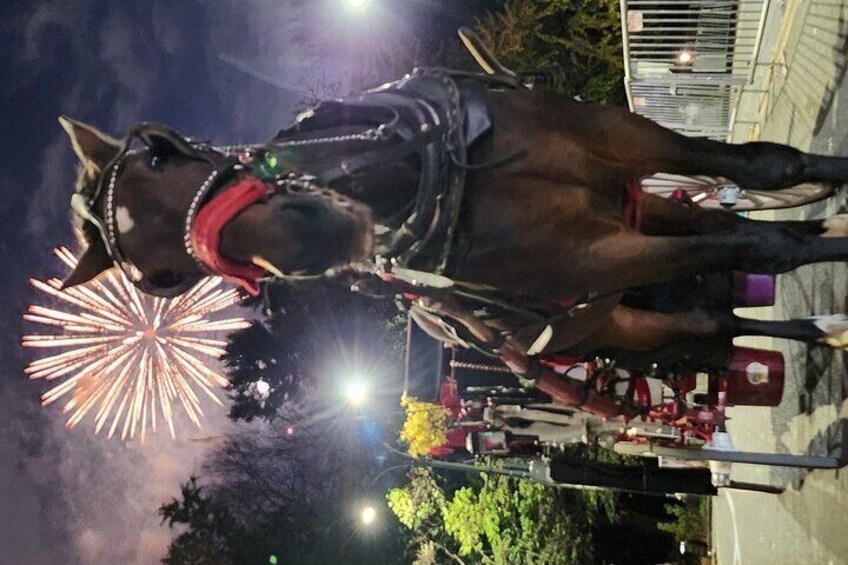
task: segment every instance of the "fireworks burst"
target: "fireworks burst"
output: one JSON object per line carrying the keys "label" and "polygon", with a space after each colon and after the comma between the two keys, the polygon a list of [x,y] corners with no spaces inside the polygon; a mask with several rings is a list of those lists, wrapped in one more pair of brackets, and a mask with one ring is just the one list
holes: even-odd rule
{"label": "fireworks burst", "polygon": [[[67,310],[30,304],[24,320],[57,328],[59,333],[44,335],[25,335],[22,342],[24,347],[58,349],[64,351],[31,362],[24,370],[30,379],[54,379],[69,377],[40,397],[45,406],[70,395],[62,411],[68,415],[66,426],[72,429],[94,410],[95,434],[108,425],[109,438],[121,427],[120,437],[124,440],[139,437],[144,442],[148,427],[155,433],[159,416],[166,423],[171,436],[175,438],[174,405],[181,405],[190,420],[199,427],[203,412],[198,393],[205,393],[215,404],[222,405],[212,389],[227,386],[227,380],[207,366],[198,354],[215,360],[223,354],[226,341],[201,336],[205,334],[243,329],[250,324],[242,318],[211,320],[206,317],[238,302],[237,290],[224,290],[218,277],[205,278],[182,296],[172,299],[156,298],[141,294],[122,274],[110,272],[105,279],[63,290],[59,279],[29,280],[35,288],[71,307]],[[76,260],[67,248],[60,248],[53,251],[68,267],[75,268]]]}

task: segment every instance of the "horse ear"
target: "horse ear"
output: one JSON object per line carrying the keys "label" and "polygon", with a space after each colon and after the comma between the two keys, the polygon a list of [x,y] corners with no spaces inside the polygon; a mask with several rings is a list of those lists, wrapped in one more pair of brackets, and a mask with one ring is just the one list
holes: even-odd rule
{"label": "horse ear", "polygon": [[113,138],[101,132],[92,126],[61,116],[58,122],[68,134],[74,151],[82,164],[87,175],[92,178],[96,177],[99,172],[109,164],[122,148],[122,144]]}
{"label": "horse ear", "polygon": [[78,264],[69,276],[62,282],[62,289],[64,289],[88,282],[115,265],[109,256],[102,241],[95,239],[89,246],[78,260]]}

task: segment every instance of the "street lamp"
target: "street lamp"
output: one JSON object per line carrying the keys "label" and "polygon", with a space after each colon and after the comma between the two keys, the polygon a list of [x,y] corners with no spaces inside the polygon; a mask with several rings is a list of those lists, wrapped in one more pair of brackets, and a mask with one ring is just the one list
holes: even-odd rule
{"label": "street lamp", "polygon": [[377,512],[375,508],[370,505],[366,505],[368,506],[363,507],[360,513],[360,518],[362,523],[367,526],[372,524],[376,520]]}
{"label": "street lamp", "polygon": [[345,391],[345,396],[348,403],[355,407],[359,407],[363,405],[367,399],[368,395],[368,387],[366,383],[360,379],[350,381],[346,384]]}
{"label": "street lamp", "polygon": [[367,9],[370,3],[370,0],[343,0],[344,5],[351,11],[358,12],[362,12]]}

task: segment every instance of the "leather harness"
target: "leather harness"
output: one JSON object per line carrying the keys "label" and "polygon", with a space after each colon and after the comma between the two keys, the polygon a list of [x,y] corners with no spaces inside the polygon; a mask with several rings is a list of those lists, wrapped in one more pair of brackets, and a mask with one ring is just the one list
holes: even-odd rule
{"label": "leather harness", "polygon": [[301,115],[294,125],[277,133],[274,142],[339,126],[359,126],[375,128],[383,139],[397,138],[393,144],[354,155],[316,174],[316,184],[327,186],[377,165],[398,161],[414,154],[418,155],[420,168],[417,194],[412,210],[379,253],[396,265],[439,274],[445,271],[454,237],[464,189],[466,170],[476,166],[467,164],[467,149],[491,129],[485,84],[479,80],[455,79],[453,71],[418,68],[400,80],[349,98],[322,102]]}

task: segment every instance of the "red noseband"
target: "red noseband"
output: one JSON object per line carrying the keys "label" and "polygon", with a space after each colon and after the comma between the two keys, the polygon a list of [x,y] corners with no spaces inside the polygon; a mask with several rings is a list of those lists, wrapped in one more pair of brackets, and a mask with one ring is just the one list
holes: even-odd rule
{"label": "red noseband", "polygon": [[202,207],[196,217],[191,230],[191,242],[196,258],[211,272],[221,276],[226,280],[242,286],[246,291],[255,296],[259,294],[259,287],[257,281],[265,275],[265,270],[252,263],[233,260],[224,256],[220,252],[221,231],[235,216],[267,194],[269,188],[261,181],[252,177],[246,177],[214,198]]}

